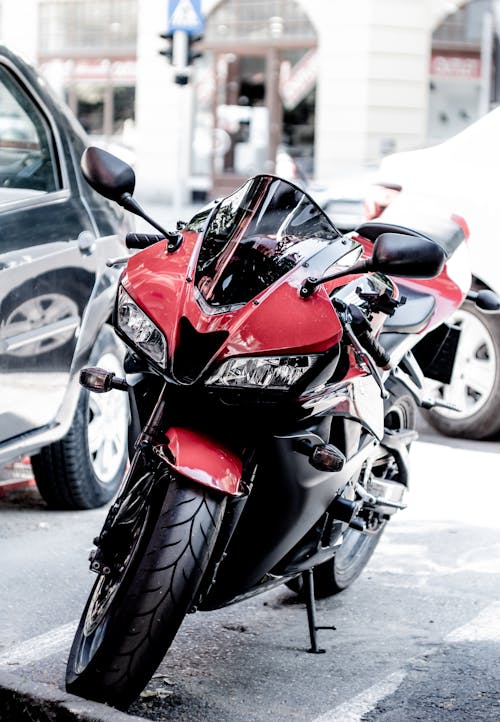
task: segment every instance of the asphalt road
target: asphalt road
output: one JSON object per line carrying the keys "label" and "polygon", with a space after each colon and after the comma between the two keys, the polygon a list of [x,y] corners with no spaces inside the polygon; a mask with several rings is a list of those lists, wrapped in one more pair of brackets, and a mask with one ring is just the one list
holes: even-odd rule
{"label": "asphalt road", "polygon": [[[346,592],[318,604],[318,623],[336,625],[336,631],[319,632],[325,655],[308,654],[306,611],[285,586],[221,611],[190,615],[152,682],[129,712],[151,720],[202,722],[253,722],[274,721],[327,722],[381,721],[386,722],[500,720],[500,490],[499,465],[500,443],[458,442],[426,434],[412,449],[413,472],[407,510],[398,514],[391,522],[365,574]],[[75,625],[94,575],[87,571],[86,556],[106,510],[64,513],[47,512],[34,492],[26,492],[0,502],[1,605],[0,628],[0,668],[26,679],[62,687],[66,657]]]}

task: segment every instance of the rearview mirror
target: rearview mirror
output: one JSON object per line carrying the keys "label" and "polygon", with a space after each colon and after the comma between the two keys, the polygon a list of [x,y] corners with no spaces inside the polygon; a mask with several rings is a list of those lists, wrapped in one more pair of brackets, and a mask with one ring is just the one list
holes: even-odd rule
{"label": "rearview mirror", "polygon": [[[93,189],[106,198],[115,202],[126,209],[144,219],[160,232],[165,238],[169,237],[169,232],[147,214],[132,196],[135,188],[135,174],[133,168],[125,162],[105,150],[90,145],[84,152],[81,159],[81,168],[85,179]],[[176,239],[178,234],[174,233]]]}
{"label": "rearview mirror", "polygon": [[132,196],[135,186],[135,173],[131,166],[105,150],[91,146],[84,151],[81,161],[82,172],[89,185],[101,195],[122,205],[124,200]]}
{"label": "rearview mirror", "polygon": [[443,249],[435,242],[422,236],[416,236],[397,233],[382,233],[376,240],[373,246],[371,257],[363,259],[351,266],[324,277],[318,278],[310,277],[304,280],[299,293],[302,298],[308,298],[319,284],[348,275],[376,271],[390,275],[414,278],[432,278],[440,274],[446,261],[446,255]]}
{"label": "rearview mirror", "polygon": [[435,241],[419,236],[414,236],[397,233],[384,233],[377,238],[374,244],[371,261],[372,270],[396,276],[418,278],[432,278],[438,275],[442,270],[446,261],[446,255],[443,249]]}

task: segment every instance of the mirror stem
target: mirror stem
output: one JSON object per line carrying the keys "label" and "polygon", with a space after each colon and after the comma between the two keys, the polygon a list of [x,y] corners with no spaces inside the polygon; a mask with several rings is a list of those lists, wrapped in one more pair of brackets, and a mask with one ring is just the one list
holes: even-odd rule
{"label": "mirror stem", "polygon": [[138,202],[134,199],[130,193],[123,193],[118,203],[127,210],[141,217],[167,238],[172,234],[151,218],[142,208]]}
{"label": "mirror stem", "polygon": [[368,258],[360,261],[353,265],[347,268],[330,275],[319,278],[309,277],[302,284],[300,291],[300,296],[303,298],[308,298],[314,291],[317,286],[321,284],[335,279],[354,274],[364,273],[373,269],[372,259]]}

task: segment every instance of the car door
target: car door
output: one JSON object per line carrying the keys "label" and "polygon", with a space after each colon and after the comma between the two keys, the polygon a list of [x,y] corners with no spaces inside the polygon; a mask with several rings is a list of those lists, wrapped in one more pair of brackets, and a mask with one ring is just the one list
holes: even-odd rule
{"label": "car door", "polygon": [[0,56],[0,443],[30,431],[52,425],[64,395],[83,314],[94,286],[96,277],[95,240],[96,230],[86,206],[81,200],[69,140],[51,105],[51,97],[44,98],[42,85],[37,87],[9,57]]}

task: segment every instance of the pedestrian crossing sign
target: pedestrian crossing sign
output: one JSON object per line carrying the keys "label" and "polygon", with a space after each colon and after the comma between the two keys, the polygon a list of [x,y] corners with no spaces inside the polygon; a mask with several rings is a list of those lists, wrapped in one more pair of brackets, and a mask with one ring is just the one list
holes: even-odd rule
{"label": "pedestrian crossing sign", "polygon": [[168,11],[168,32],[172,33],[179,30],[186,32],[191,35],[198,35],[202,33],[204,29],[204,17],[201,10],[201,0],[169,0]]}

